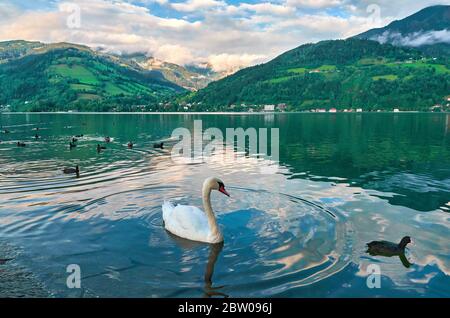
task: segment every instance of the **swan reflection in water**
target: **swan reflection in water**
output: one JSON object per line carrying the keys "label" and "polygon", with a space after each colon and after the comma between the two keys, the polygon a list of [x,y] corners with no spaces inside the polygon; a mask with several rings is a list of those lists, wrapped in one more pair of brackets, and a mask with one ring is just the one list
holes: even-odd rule
{"label": "swan reflection in water", "polygon": [[216,261],[221,252],[223,248],[224,242],[219,242],[221,243],[210,244],[210,248],[207,266],[206,267],[204,279],[205,284],[204,289],[204,296],[207,297],[219,296],[223,297],[228,298],[227,294],[217,291],[222,288],[226,286],[213,287],[212,278]]}
{"label": "swan reflection in water", "polygon": [[227,286],[226,285],[214,287],[213,284],[213,276],[216,263],[219,256],[224,246],[224,242],[210,244],[188,240],[177,236],[173,234],[166,230],[166,232],[174,241],[178,246],[186,250],[195,248],[207,245],[209,245],[209,253],[204,275],[204,292],[203,297],[208,298],[216,296],[228,298],[229,295],[219,291]]}
{"label": "swan reflection in water", "polygon": [[373,241],[367,244],[368,248],[366,252],[372,256],[380,256],[387,257],[398,256],[400,259],[404,267],[409,268],[412,264],[408,260],[405,255],[405,251],[407,244],[411,243],[411,239],[409,236],[405,236],[398,244],[386,241]]}

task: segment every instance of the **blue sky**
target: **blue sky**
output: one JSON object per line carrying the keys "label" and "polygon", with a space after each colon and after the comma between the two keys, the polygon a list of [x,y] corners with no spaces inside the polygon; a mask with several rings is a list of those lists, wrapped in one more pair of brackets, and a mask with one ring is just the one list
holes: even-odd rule
{"label": "blue sky", "polygon": [[359,0],[244,0],[85,0],[1,0],[0,5],[0,40],[22,39],[49,42],[75,42],[114,52],[144,52],[159,59],[183,65],[208,63],[218,71],[233,71],[238,68],[266,61],[287,50],[305,43],[329,39],[345,38],[359,33],[371,28],[383,26],[395,19],[402,18],[430,5],[443,3],[443,1],[423,0]]}

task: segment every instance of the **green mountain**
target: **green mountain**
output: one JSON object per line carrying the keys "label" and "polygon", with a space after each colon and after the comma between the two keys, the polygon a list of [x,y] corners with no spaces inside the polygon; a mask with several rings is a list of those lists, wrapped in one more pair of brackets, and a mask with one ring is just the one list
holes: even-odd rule
{"label": "green mountain", "polygon": [[32,42],[20,40],[16,41],[12,41],[0,42],[0,63],[5,63],[14,59],[19,58],[32,53],[37,52],[45,46],[40,42]]}
{"label": "green mountain", "polygon": [[149,70],[161,73],[164,78],[186,89],[193,91],[206,87],[210,82],[224,77],[223,74],[215,72],[210,67],[202,67],[190,65],[185,67],[176,64],[163,61],[153,57],[149,57],[143,53],[135,53],[131,54],[125,54],[116,57],[123,63],[138,70]]}
{"label": "green mountain", "polygon": [[306,44],[285,53],[267,63],[247,68],[216,82],[209,84],[206,88],[185,97],[180,103],[193,103],[198,111],[211,105],[215,110],[234,109],[242,109],[241,105],[257,105],[286,103],[291,110],[306,110],[318,108],[335,108],[339,109],[360,108],[367,110],[383,109],[390,110],[397,108],[404,110],[424,110],[443,101],[445,96],[450,95],[450,62],[448,58],[428,58],[421,52],[414,49],[398,47],[367,40],[350,39],[346,40],[325,41],[314,44]]}
{"label": "green mountain", "polygon": [[450,94],[450,6],[433,6],[422,10],[404,19],[394,22],[383,28],[370,30],[347,40],[326,41],[303,45],[285,53],[267,63],[247,68],[222,79],[224,75],[214,72],[208,65],[184,67],[158,60],[141,53],[117,55],[92,50],[85,46],[67,43],[44,44],[39,42],[17,41],[0,42],[0,110],[27,111],[83,110],[88,111],[178,110],[183,109],[202,111],[260,109],[266,104],[286,104],[289,110],[307,110],[321,108],[380,110],[428,110],[436,104],[448,105]]}
{"label": "green mountain", "polygon": [[388,43],[399,46],[406,46],[415,47],[428,54],[436,56],[441,55],[450,55],[450,5],[437,5],[435,6],[427,7],[412,15],[400,20],[394,21],[385,27],[381,28],[372,29],[356,36],[356,38],[374,40],[383,43]]}
{"label": "green mountain", "polygon": [[160,72],[134,69],[118,62],[113,57],[92,51],[88,47],[66,43],[52,44],[44,44],[37,42],[16,41],[0,42],[0,86],[2,90],[0,94],[0,103],[4,108],[9,105],[8,109],[19,111],[29,111],[84,110],[89,111],[118,110],[129,111],[145,107],[154,109],[160,101],[178,92],[185,91],[181,87],[165,79]]}

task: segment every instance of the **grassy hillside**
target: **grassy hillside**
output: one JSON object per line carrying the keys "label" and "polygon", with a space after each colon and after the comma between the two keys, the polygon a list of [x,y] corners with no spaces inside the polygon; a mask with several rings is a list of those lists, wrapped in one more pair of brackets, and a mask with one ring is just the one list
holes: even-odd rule
{"label": "grassy hillside", "polygon": [[[43,111],[66,110],[74,109],[79,110],[132,110],[133,106],[146,105],[157,105],[159,100],[182,90],[179,86],[164,79],[159,73],[149,72],[140,72],[120,65],[104,56],[98,55],[87,48],[70,45],[56,46],[34,47],[30,50],[41,50],[28,55],[23,45],[16,46],[12,52],[16,52],[11,59],[0,64],[0,86],[3,90],[0,94],[0,105],[11,105],[12,110],[23,111],[29,111],[38,110]],[[4,48],[3,52],[5,57],[7,51]]]}
{"label": "grassy hillside", "polygon": [[431,106],[442,101],[444,97],[450,94],[450,66],[448,58],[433,59],[425,57],[421,52],[412,49],[383,45],[373,41],[350,39],[348,40],[325,41],[314,44],[307,44],[285,53],[267,63],[242,70],[233,75],[208,85],[208,87],[186,97],[186,101],[212,106],[216,109],[226,109],[231,105],[250,104],[268,104],[287,103],[292,110],[305,110],[313,108],[363,108],[367,110],[399,108],[405,110],[427,109]]}

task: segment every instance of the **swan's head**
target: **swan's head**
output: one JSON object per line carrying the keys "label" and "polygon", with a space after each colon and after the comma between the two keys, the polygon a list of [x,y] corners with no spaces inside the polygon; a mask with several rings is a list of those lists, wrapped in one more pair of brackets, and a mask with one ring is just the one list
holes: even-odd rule
{"label": "swan's head", "polygon": [[230,197],[230,195],[226,190],[223,181],[215,177],[210,177],[204,181],[203,187],[204,189],[208,188],[214,190],[216,190]]}

